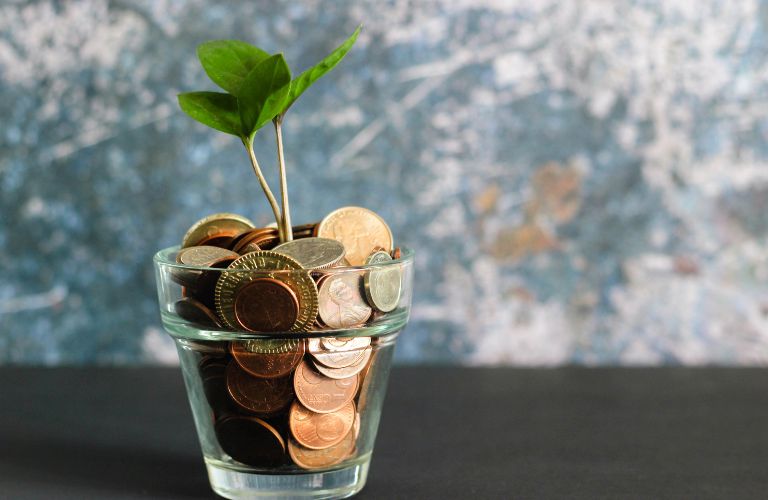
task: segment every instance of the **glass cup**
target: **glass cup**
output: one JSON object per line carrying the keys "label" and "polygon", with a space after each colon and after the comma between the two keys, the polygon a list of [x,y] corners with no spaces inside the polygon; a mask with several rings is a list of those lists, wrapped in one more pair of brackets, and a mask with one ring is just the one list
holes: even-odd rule
{"label": "glass cup", "polygon": [[[202,268],[177,264],[178,246],[157,252],[154,260],[163,327],[175,339],[190,404],[213,491],[226,498],[343,498],[355,494],[365,485],[397,337],[406,324],[410,313],[413,273],[413,251],[404,248],[399,258],[380,264],[312,270],[285,270]],[[384,277],[390,292],[399,281],[399,293],[385,305],[374,288]],[[298,318],[289,331],[254,331],[265,324],[278,326],[285,315]],[[285,303],[286,297],[295,297],[298,307]],[[285,296],[285,285],[296,293]]]}

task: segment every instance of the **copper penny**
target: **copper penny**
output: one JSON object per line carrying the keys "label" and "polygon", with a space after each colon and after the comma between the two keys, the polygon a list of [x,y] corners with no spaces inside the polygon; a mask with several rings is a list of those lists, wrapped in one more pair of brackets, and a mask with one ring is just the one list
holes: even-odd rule
{"label": "copper penny", "polygon": [[353,401],[349,401],[340,409],[331,413],[315,413],[295,401],[291,407],[289,415],[289,426],[292,434],[298,443],[305,447],[317,450],[326,449],[342,441],[352,428],[356,411]]}
{"label": "copper penny", "polygon": [[216,437],[223,451],[229,455],[234,460],[250,466],[259,467],[274,467],[285,463],[285,442],[281,435],[272,425],[256,417],[228,416],[216,421],[215,428]]}
{"label": "copper penny", "polygon": [[203,326],[207,328],[223,328],[223,326],[213,311],[201,302],[191,297],[185,297],[174,303],[174,310],[181,318],[191,323]]}
{"label": "copper penny", "polygon": [[318,292],[318,300],[319,314],[323,322],[331,328],[340,329],[356,327],[364,323],[370,316],[373,310],[366,302],[361,293],[362,276],[357,272],[342,272],[336,274],[332,274],[323,280]]}
{"label": "copper penny", "polygon": [[318,450],[305,447],[300,444],[293,438],[289,438],[288,443],[288,451],[291,458],[296,465],[305,469],[323,469],[337,464],[348,458],[354,449],[356,438],[356,434],[354,429],[347,433],[341,441],[337,444],[324,449]]}
{"label": "copper penny", "polygon": [[278,378],[288,375],[301,361],[305,351],[305,342],[301,339],[277,340],[250,340],[242,342],[231,342],[230,351],[235,360],[241,368],[254,376],[268,378]]}
{"label": "copper penny", "polygon": [[346,257],[352,266],[363,265],[367,256],[377,249],[382,248],[388,252],[392,251],[393,239],[391,230],[383,219],[373,211],[359,207],[343,207],[332,212],[319,223],[317,230],[317,236],[327,238],[335,239],[343,244],[346,251]]}
{"label": "copper penny", "polygon": [[303,405],[312,411],[318,413],[327,413],[337,411],[354,398],[358,387],[358,379],[357,375],[343,379],[333,379],[323,375],[313,369],[306,361],[302,361],[297,367],[293,380],[293,384],[296,396]]}
{"label": "copper penny", "polygon": [[234,306],[235,317],[239,325],[246,330],[254,332],[271,332],[288,331],[295,323],[299,314],[299,301],[293,290],[283,282],[272,278],[257,278],[240,287],[236,292]]}
{"label": "copper penny", "polygon": [[293,400],[293,391],[290,377],[276,378],[265,378],[255,377],[242,369],[234,360],[228,364],[226,371],[227,388],[232,398],[239,406],[248,411],[266,415],[276,414],[286,407]]}
{"label": "copper penny", "polygon": [[397,260],[401,258],[402,256],[402,252],[400,247],[397,247],[392,250],[391,255],[393,259],[393,260]]}
{"label": "copper penny", "polygon": [[356,375],[362,371],[366,366],[371,356],[372,347],[368,347],[360,351],[358,359],[352,364],[348,366],[337,368],[330,368],[316,361],[314,365],[318,372],[319,372],[327,377],[335,379],[345,379]]}

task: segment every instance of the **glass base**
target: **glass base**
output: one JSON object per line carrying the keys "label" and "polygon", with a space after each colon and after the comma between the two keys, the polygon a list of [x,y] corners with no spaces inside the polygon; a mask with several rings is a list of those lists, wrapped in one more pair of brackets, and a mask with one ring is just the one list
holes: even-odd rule
{"label": "glass base", "polygon": [[289,499],[336,499],[349,497],[360,491],[365,485],[369,467],[369,460],[345,468],[322,472],[313,472],[285,474],[262,474],[238,471],[209,462],[206,463],[211,487],[220,496],[230,499],[249,499],[253,498],[264,499],[272,498]]}

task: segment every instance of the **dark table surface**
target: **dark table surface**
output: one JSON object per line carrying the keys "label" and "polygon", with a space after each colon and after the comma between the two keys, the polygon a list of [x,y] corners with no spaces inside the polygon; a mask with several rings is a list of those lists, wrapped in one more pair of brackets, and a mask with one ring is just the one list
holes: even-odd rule
{"label": "dark table surface", "polygon": [[[767,498],[768,492],[768,371],[759,369],[558,369],[554,370],[470,369],[439,367],[395,367],[392,377],[368,483],[358,499],[427,498]],[[0,498],[80,499],[99,498],[215,498],[209,487],[178,368],[0,368]]]}

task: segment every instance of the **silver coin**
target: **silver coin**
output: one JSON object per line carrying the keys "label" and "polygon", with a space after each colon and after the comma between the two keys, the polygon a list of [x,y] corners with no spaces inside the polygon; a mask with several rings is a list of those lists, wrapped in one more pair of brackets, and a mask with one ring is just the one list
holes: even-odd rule
{"label": "silver coin", "polygon": [[343,244],[333,239],[316,237],[310,237],[293,240],[276,246],[272,251],[291,257],[300,263],[304,269],[323,269],[334,266],[344,258],[345,252]]}
{"label": "silver coin", "polygon": [[[400,298],[402,283],[402,277],[399,265],[390,265],[390,266],[372,269],[367,272],[364,277],[364,286],[366,298],[369,305],[382,312],[388,312],[394,310],[398,305]],[[382,251],[377,251],[370,255],[366,260],[365,264],[369,265],[384,264],[393,260],[389,253]]]}

